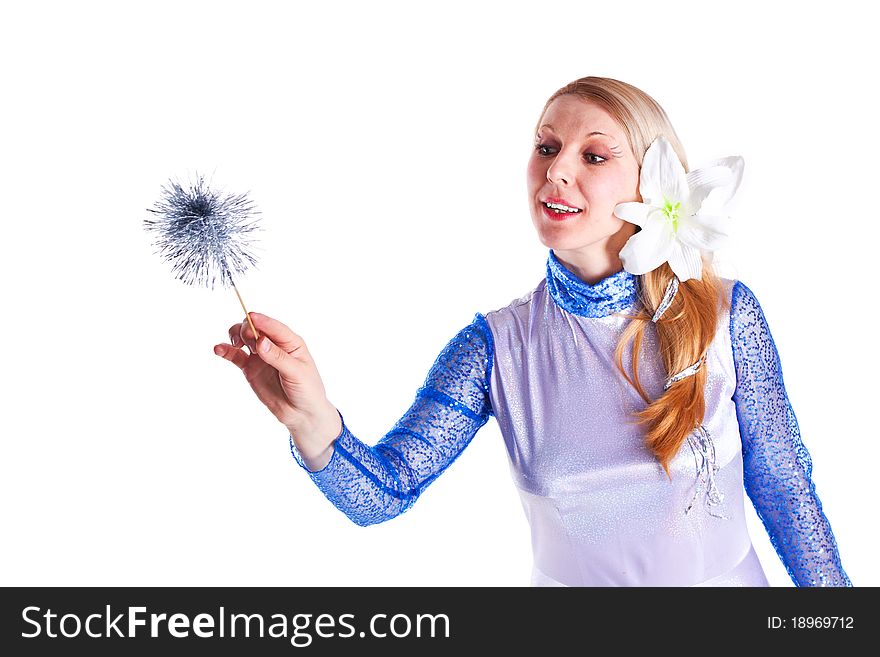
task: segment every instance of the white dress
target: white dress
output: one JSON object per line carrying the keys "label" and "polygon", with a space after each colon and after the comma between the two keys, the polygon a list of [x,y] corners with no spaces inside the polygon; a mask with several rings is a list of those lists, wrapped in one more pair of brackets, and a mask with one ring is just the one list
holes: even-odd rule
{"label": "white dress", "polygon": [[[693,432],[670,464],[671,481],[644,442],[644,429],[633,422],[633,413],[645,407],[645,402],[618,371],[612,355],[628,320],[614,313],[637,312],[636,277],[623,270],[589,286],[561,264],[550,250],[546,277],[532,291],[504,308],[478,315],[441,351],[410,409],[376,445],[370,446],[353,436],[344,422],[329,463],[319,472],[308,471],[291,440],[291,453],[332,503],[359,525],[383,522],[409,509],[424,489],[450,465],[492,415],[496,418],[506,446],[512,476],[531,528],[534,563],[531,584],[538,586],[767,586],[767,581],[751,543],[744,517],[744,492],[749,495],[794,583],[809,586],[852,586],[840,563],[836,542],[810,477],[811,464],[785,391],[778,354],[756,298],[742,282],[721,279],[732,304],[731,312],[724,312],[703,366],[706,370],[704,433]],[[650,398],[658,397],[668,376],[658,355],[653,323],[644,334],[638,377]],[[623,363],[630,363],[628,346]]]}

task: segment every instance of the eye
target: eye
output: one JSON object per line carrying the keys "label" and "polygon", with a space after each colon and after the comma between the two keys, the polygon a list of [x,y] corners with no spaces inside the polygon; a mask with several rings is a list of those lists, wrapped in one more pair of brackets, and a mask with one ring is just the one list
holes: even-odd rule
{"label": "eye", "polygon": [[[590,165],[603,165],[607,160],[607,158],[591,152],[586,152],[584,157]],[[553,147],[543,143],[537,143],[535,146],[535,150],[539,156],[545,157],[553,154],[556,149]]]}

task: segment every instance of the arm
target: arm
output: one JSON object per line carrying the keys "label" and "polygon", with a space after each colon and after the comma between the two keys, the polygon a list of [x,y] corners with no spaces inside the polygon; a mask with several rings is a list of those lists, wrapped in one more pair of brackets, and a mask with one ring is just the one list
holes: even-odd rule
{"label": "arm", "polygon": [[744,483],[746,491],[766,529],[772,543],[796,586],[853,586],[841,565],[836,542],[811,478],[812,465],[810,456],[801,439],[799,428],[785,389],[779,356],[761,307],[751,290],[737,280],[733,286],[730,328],[737,381],[734,397],[743,448]]}
{"label": "arm", "polygon": [[307,468],[291,437],[291,453],[327,498],[356,524],[364,526],[388,520],[408,510],[424,490],[454,461],[492,414],[489,398],[489,385],[494,349],[490,330],[484,317],[478,313],[472,323],[460,331],[443,349],[430,370],[411,407],[386,435],[373,447],[367,445],[351,434],[343,419],[341,433],[331,446],[333,452],[326,466],[314,472]]}

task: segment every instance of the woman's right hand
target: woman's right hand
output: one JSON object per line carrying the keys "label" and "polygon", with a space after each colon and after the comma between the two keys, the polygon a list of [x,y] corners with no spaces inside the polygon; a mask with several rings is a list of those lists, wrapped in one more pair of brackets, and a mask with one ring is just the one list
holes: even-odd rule
{"label": "woman's right hand", "polygon": [[[249,316],[260,336],[258,344],[247,319],[228,328],[231,344],[222,343],[214,346],[214,353],[238,366],[258,398],[292,434],[304,456],[321,454],[341,432],[341,419],[335,407],[327,400],[324,386],[315,364],[302,338],[281,322],[260,313],[250,312]],[[244,350],[245,345],[251,353]]]}

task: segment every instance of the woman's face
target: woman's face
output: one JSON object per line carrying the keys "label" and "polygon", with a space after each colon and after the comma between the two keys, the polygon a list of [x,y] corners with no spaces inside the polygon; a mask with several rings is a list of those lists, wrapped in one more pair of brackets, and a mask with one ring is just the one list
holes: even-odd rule
{"label": "woman's face", "polygon": [[[599,105],[572,95],[562,95],[552,102],[541,119],[527,171],[529,200],[532,219],[543,244],[557,251],[569,251],[583,249],[584,253],[603,246],[611,236],[621,232],[634,233],[637,227],[616,217],[612,211],[618,203],[641,200],[638,190],[639,168],[625,134],[612,117]],[[557,211],[545,205],[553,202],[565,204],[578,212]]]}

